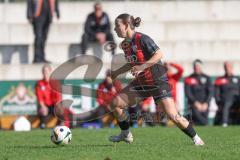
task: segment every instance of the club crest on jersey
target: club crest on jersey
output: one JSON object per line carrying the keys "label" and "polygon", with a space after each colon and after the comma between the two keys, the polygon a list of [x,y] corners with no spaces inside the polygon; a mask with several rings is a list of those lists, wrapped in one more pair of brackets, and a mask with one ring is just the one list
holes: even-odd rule
{"label": "club crest on jersey", "polygon": [[127,40],[124,40],[121,44],[120,46],[122,50],[123,49],[125,51],[131,49],[131,42]]}
{"label": "club crest on jersey", "polygon": [[238,83],[238,79],[236,78],[234,78],[232,79],[233,83]]}
{"label": "club crest on jersey", "polygon": [[44,91],[46,89],[45,86],[41,86],[41,90]]}
{"label": "club crest on jersey", "polygon": [[163,90],[162,93],[162,95],[167,95],[168,94],[167,90]]}
{"label": "club crest on jersey", "polygon": [[205,84],[207,81],[208,80],[204,77],[203,76],[200,80],[202,84]]}
{"label": "club crest on jersey", "polygon": [[138,52],[137,51],[137,47],[138,46],[134,45],[132,47],[134,53]]}
{"label": "club crest on jersey", "polygon": [[125,56],[126,60],[129,62],[137,62],[137,56],[135,55],[128,55],[130,56],[126,55]]}

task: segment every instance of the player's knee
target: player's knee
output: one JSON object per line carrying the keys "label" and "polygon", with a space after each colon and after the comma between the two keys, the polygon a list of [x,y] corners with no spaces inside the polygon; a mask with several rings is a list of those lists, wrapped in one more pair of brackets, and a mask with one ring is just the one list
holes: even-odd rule
{"label": "player's knee", "polygon": [[183,117],[179,114],[175,114],[177,115],[171,115],[170,118],[176,125],[181,124],[182,118]]}
{"label": "player's knee", "polygon": [[125,108],[125,104],[123,100],[119,97],[117,97],[113,99],[110,105],[111,107],[111,109],[120,108],[122,109]]}

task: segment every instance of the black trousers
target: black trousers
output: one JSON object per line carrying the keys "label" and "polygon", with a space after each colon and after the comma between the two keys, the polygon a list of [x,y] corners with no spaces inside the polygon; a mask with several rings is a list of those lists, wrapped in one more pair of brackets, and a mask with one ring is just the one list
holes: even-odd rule
{"label": "black trousers", "polygon": [[35,19],[33,23],[33,28],[35,37],[34,44],[34,58],[33,62],[38,63],[38,62],[42,62],[46,61],[45,58],[45,46],[49,29],[51,22],[48,18],[44,18],[40,17],[42,18]]}
{"label": "black trousers", "polygon": [[[85,54],[87,49],[89,45],[89,43],[97,42],[96,38],[95,36],[91,36],[85,33],[82,35],[82,41],[80,45],[82,53],[83,54]],[[109,41],[114,42],[114,39],[112,34],[110,33],[106,33],[106,41]],[[112,55],[116,54],[115,53],[115,49],[112,50]]]}
{"label": "black trousers", "polygon": [[228,124],[240,124],[240,117],[239,119],[240,113],[240,102],[236,99],[233,99],[226,101],[218,105],[219,108],[216,114],[215,120],[215,124],[219,125],[219,124],[221,125],[225,123]]}
{"label": "black trousers", "polygon": [[208,123],[208,110],[204,112],[201,112],[198,110],[192,105],[190,105],[191,110],[192,114],[192,120],[194,124],[199,125],[207,125]]}

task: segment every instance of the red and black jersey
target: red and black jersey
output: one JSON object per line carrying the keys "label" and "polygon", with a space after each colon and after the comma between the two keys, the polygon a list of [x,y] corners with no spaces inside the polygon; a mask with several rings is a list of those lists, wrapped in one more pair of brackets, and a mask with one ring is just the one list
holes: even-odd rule
{"label": "red and black jersey", "polygon": [[215,97],[216,101],[218,104],[223,103],[227,101],[233,101],[237,98],[240,98],[240,79],[236,76],[230,76],[224,75],[226,76],[219,77],[216,79],[215,84]]}
{"label": "red and black jersey", "polygon": [[38,81],[36,85],[35,90],[37,97],[38,102],[43,102],[46,106],[50,107],[55,105],[55,104],[61,100],[61,94],[56,92],[52,90],[50,86],[48,81],[43,80],[39,80],[41,81]]}
{"label": "red and black jersey", "polygon": [[[132,66],[139,65],[143,64],[150,59],[159,48],[151,38],[143,33],[135,32],[133,36],[130,40],[124,40],[121,44],[121,46],[124,52],[127,62]],[[138,75],[136,78],[140,84],[151,85],[158,84],[158,82],[167,81],[166,70],[165,66],[164,68],[161,61],[159,61],[159,62],[148,68],[144,70],[144,72]]]}
{"label": "red and black jersey", "polygon": [[185,78],[185,93],[187,97],[188,101],[190,104],[195,102],[196,101],[203,103],[209,103],[212,97],[213,90],[213,86],[210,77],[204,74],[193,74],[188,77]]}

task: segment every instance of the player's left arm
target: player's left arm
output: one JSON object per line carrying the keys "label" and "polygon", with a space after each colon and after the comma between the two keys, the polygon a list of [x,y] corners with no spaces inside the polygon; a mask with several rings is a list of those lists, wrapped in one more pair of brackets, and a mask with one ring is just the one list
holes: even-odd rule
{"label": "player's left arm", "polygon": [[163,56],[163,54],[159,48],[158,50],[156,50],[152,57],[147,61],[143,64],[141,65],[143,69],[143,70],[152,66],[160,61]]}
{"label": "player's left arm", "polygon": [[145,57],[150,57],[147,61],[140,65],[134,66],[131,70],[131,71],[133,75],[137,75],[141,72],[150,67],[159,62],[163,55],[162,51],[161,51],[152,38],[146,35],[142,35],[140,41],[141,48],[143,52]]}
{"label": "player's left arm", "polygon": [[161,50],[159,49],[157,49],[154,53],[152,57],[147,61],[144,63],[140,65],[135,65],[137,66],[132,67],[131,71],[133,75],[137,75],[141,72],[142,72],[146,69],[152,66],[160,61],[163,56],[163,54]]}

